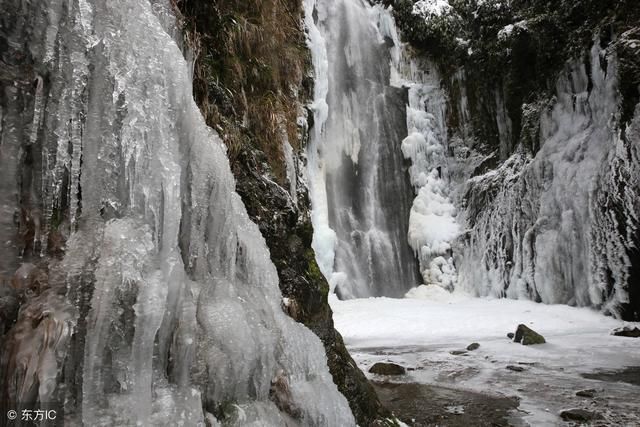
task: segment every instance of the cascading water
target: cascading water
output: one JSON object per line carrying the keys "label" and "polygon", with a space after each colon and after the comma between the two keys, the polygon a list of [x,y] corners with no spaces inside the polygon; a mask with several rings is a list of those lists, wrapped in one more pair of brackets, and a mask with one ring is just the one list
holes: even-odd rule
{"label": "cascading water", "polygon": [[[0,231],[3,243],[0,272],[3,276],[23,263],[12,284],[24,302],[17,320],[2,343],[0,401],[11,408],[56,401],[63,402],[70,425],[205,425],[281,425],[347,426],[355,424],[345,398],[339,393],[328,372],[324,350],[318,338],[282,312],[277,273],[256,224],[251,222],[237,193],[221,139],[207,127],[192,98],[189,66],[170,34],[177,34],[170,2],[135,0],[80,0],[68,2],[46,0],[35,2],[4,2],[0,41],[2,61],[9,66],[2,72],[0,164],[2,216]],[[27,279],[38,270],[37,287],[27,289]],[[13,218],[22,225],[18,234]]]}
{"label": "cascading water", "polygon": [[412,191],[400,143],[406,135],[406,91],[390,85],[391,72],[389,46],[376,26],[376,10],[361,0],[328,0],[315,3],[316,23],[312,18],[314,14],[314,1],[306,1],[307,22],[316,75],[315,112],[315,129],[309,151],[309,167],[314,216],[314,245],[321,268],[341,298],[380,296],[402,296],[410,288],[418,284],[418,269],[413,252],[407,242]]}

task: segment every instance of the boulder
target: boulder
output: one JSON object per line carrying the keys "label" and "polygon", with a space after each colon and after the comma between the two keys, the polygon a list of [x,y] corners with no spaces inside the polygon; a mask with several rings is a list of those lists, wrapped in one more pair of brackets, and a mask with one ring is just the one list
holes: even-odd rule
{"label": "boulder", "polygon": [[394,363],[388,362],[377,362],[369,368],[369,372],[380,375],[402,375],[406,373],[406,369],[404,367]]}
{"label": "boulder", "polygon": [[578,408],[574,408],[560,411],[560,417],[565,421],[571,421],[583,423],[586,422],[601,418],[600,414],[590,411]]}
{"label": "boulder", "polygon": [[456,356],[462,355],[466,355],[468,352],[465,350],[452,350],[454,351],[450,351],[449,353]]}
{"label": "boulder", "polygon": [[473,351],[479,348],[480,346],[480,344],[475,342],[468,345],[466,349],[469,351]]}
{"label": "boulder", "polygon": [[514,339],[515,342],[520,342],[524,345],[528,345],[543,344],[546,342],[543,336],[534,331],[525,325],[520,323],[517,328]]}
{"label": "boulder", "polygon": [[513,333],[508,333],[507,336],[509,339],[513,339],[515,336],[515,334]]}
{"label": "boulder", "polygon": [[525,369],[523,367],[515,365],[510,365],[506,366],[506,369],[516,372],[523,372]]}
{"label": "boulder", "polygon": [[596,392],[596,390],[594,389],[585,389],[587,390],[583,390],[576,392],[576,396],[581,397],[592,398],[595,396]]}
{"label": "boulder", "polygon": [[629,337],[637,338],[640,337],[640,329],[637,327],[624,326],[624,327],[617,328],[612,331],[611,334],[616,336]]}

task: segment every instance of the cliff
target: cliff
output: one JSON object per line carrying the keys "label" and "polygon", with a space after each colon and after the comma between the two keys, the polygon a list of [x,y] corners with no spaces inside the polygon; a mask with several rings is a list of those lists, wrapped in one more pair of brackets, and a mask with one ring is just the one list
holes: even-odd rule
{"label": "cliff", "polygon": [[465,230],[455,249],[460,285],[478,294],[527,298],[542,302],[592,306],[627,320],[639,319],[640,305],[638,194],[638,113],[640,73],[638,30],[639,9],[633,1],[475,1],[453,0],[446,2],[401,0],[390,2],[403,38],[413,47],[415,56],[433,64],[446,100],[447,176],[451,181],[460,224]]}

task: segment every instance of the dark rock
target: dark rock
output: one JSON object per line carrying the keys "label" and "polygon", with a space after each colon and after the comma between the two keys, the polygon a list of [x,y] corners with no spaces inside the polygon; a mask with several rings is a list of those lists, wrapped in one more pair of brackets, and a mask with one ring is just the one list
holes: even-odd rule
{"label": "dark rock", "polygon": [[0,337],[4,335],[15,322],[17,318],[20,305],[18,294],[14,288],[4,283],[0,280]]}
{"label": "dark rock", "polygon": [[534,331],[525,325],[520,323],[517,328],[514,339],[515,342],[520,342],[524,345],[528,345],[543,344],[546,342],[543,336]]}
{"label": "dark rock", "polygon": [[450,351],[450,354],[458,356],[461,355],[466,355],[468,352],[465,350],[452,350],[454,351]]}
{"label": "dark rock", "polygon": [[478,343],[473,343],[466,347],[466,349],[469,351],[473,351],[479,348],[480,346],[480,344]]}
{"label": "dark rock", "polygon": [[515,336],[515,334],[513,333],[508,333],[507,336],[509,339],[513,339]]}
{"label": "dark rock", "polygon": [[565,421],[588,422],[597,419],[601,418],[600,414],[590,411],[578,408],[574,408],[560,411],[560,417]]}
{"label": "dark rock", "polygon": [[616,336],[627,337],[631,337],[636,338],[640,337],[640,329],[636,327],[625,326],[623,327],[617,328],[612,331],[611,334]]}
{"label": "dark rock", "polygon": [[506,369],[516,372],[521,372],[525,370],[523,367],[514,365],[508,365],[507,364]]}
{"label": "dark rock", "polygon": [[587,389],[585,390],[577,391],[576,396],[581,397],[592,398],[595,396],[596,392],[596,390],[594,389]]}
{"label": "dark rock", "polygon": [[388,362],[377,362],[369,368],[369,372],[380,375],[402,375],[406,373],[406,369],[404,367],[394,363]]}
{"label": "dark rock", "polygon": [[[399,420],[411,426],[446,426],[450,427],[471,426],[498,426],[519,425],[519,415],[516,410],[519,405],[519,400],[515,397],[509,397],[445,387],[433,384],[429,385],[413,383],[383,382],[374,382],[375,389],[383,403],[397,416]],[[395,427],[399,425],[390,422],[385,424],[376,424],[376,426]],[[454,409],[458,407],[464,407],[463,413]],[[454,416],[452,412],[457,412]]]}

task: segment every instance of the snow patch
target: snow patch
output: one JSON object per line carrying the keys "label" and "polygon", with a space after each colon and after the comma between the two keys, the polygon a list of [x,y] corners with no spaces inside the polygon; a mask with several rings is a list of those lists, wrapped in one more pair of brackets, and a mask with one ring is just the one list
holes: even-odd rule
{"label": "snow patch", "polygon": [[426,18],[435,16],[438,17],[443,15],[449,12],[452,8],[447,0],[420,0],[414,4],[412,12],[414,15],[421,16]]}

